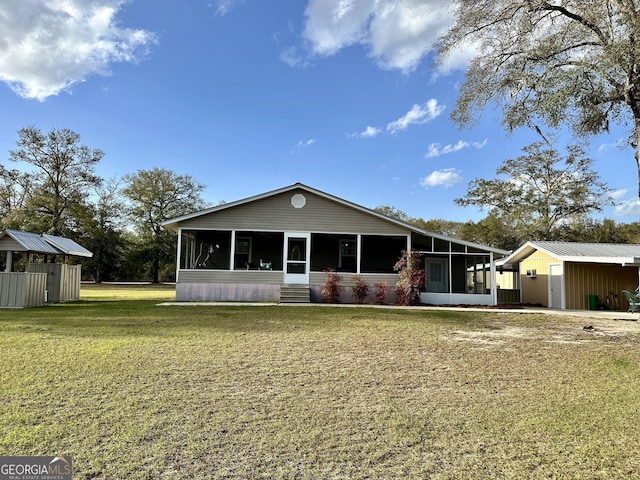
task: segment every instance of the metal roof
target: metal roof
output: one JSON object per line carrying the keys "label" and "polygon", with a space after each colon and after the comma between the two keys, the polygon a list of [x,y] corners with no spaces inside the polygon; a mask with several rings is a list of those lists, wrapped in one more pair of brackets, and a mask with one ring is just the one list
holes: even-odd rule
{"label": "metal roof", "polygon": [[93,253],[86,249],[74,241],[66,238],[44,234],[43,236],[47,242],[54,246],[54,247],[68,255],[80,256],[87,257],[92,257]]}
{"label": "metal roof", "polygon": [[505,255],[509,251],[493,247],[453,238],[427,231],[407,222],[402,221],[385,215],[376,211],[335,196],[300,183],[296,183],[291,185],[236,201],[219,205],[171,219],[165,221],[161,223],[162,227],[178,232],[180,222],[252,202],[297,189],[301,189],[324,198],[328,199],[364,213],[377,217],[385,221],[399,225],[411,231],[421,234],[463,245],[469,246],[484,251],[496,253],[500,255]]}
{"label": "metal roof", "polygon": [[587,243],[546,241],[535,241],[526,243],[507,257],[496,262],[499,265],[518,263],[529,256],[537,250],[542,251],[553,257],[561,261],[566,261],[590,263],[605,263],[628,264],[640,263],[640,244]]}
{"label": "metal roof", "polygon": [[[22,251],[37,253],[60,255],[61,254],[88,257],[92,257],[92,253],[72,240],[66,238],[49,235],[41,235],[33,233],[8,229],[0,233],[0,239],[7,236],[14,240],[20,246]],[[0,251],[8,249],[0,247]]]}

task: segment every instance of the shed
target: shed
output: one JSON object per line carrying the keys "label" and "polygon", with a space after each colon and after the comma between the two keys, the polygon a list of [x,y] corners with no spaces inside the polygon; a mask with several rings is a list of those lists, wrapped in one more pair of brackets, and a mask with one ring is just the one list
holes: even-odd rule
{"label": "shed", "polygon": [[588,243],[544,241],[529,241],[508,256],[496,262],[497,267],[517,267],[519,271],[521,295],[521,302],[525,304],[539,304],[550,308],[586,310],[594,306],[588,302],[598,296],[597,306],[615,308],[626,311],[628,305],[621,291],[637,289],[640,279],[640,244]]}
{"label": "shed", "polygon": [[[91,257],[92,253],[74,241],[63,237],[7,229],[0,233],[0,251],[6,252],[5,269],[0,275],[0,307],[11,308],[19,308],[43,305],[45,303],[58,303],[78,300],[80,292],[81,265],[71,265],[67,263],[70,256]],[[22,254],[21,261],[16,262],[16,253]]]}

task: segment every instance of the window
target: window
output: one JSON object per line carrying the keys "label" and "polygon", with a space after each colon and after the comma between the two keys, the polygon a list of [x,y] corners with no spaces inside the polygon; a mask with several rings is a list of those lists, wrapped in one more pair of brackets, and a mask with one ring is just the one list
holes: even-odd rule
{"label": "window", "polygon": [[356,272],[356,244],[354,240],[341,239],[339,245],[339,251],[340,255],[339,260],[339,269],[343,271]]}
{"label": "window", "polygon": [[250,268],[251,264],[251,255],[252,239],[249,237],[236,237],[235,254],[234,268],[238,268]]}

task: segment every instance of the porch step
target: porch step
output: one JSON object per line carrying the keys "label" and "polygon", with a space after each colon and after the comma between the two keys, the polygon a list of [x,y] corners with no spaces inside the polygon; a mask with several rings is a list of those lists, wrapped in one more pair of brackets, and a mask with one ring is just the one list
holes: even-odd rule
{"label": "porch step", "polygon": [[310,303],[310,288],[306,285],[281,285],[280,292],[280,303]]}

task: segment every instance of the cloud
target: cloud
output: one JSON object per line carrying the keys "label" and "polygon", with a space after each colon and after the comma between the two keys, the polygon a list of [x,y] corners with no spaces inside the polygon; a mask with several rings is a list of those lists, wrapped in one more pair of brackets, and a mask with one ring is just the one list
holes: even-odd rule
{"label": "cloud", "polygon": [[450,0],[309,0],[305,13],[304,39],[309,42],[313,54],[329,56],[349,46],[362,45],[367,49],[368,54],[383,69],[397,69],[407,73],[414,70],[426,55],[432,51],[436,40],[453,22],[453,11]]}
{"label": "cloud", "polygon": [[631,216],[636,217],[640,216],[640,201],[636,199],[637,200],[623,201],[617,204],[614,208],[614,212],[613,212],[615,216]]}
{"label": "cloud", "polygon": [[458,171],[452,167],[448,169],[438,170],[434,171],[429,175],[420,180],[420,185],[424,187],[444,186],[445,188],[449,188],[455,184],[462,181],[462,177]]}
{"label": "cloud", "polygon": [[459,141],[454,144],[448,144],[443,147],[438,143],[433,143],[429,145],[427,153],[425,155],[426,158],[434,158],[439,156],[456,152],[466,148],[473,147],[477,149],[481,149],[487,144],[488,140],[486,139],[481,142],[473,142]]}
{"label": "cloud", "polygon": [[625,197],[628,191],[625,189],[619,189],[617,190],[613,190],[609,192],[610,197],[615,201]]}
{"label": "cloud", "polygon": [[118,13],[126,2],[125,0],[22,0],[0,2],[0,80],[8,84],[13,91],[24,98],[34,98],[42,101],[85,80],[93,74],[108,75],[112,64],[118,62],[135,62],[141,59],[156,41],[155,36],[148,31],[123,28],[117,24]]}
{"label": "cloud", "polygon": [[347,134],[348,137],[353,138],[371,138],[375,137],[381,133],[382,131],[381,129],[377,127],[367,126],[366,129],[361,132],[356,132],[351,134]]}
{"label": "cloud", "polygon": [[314,144],[316,140],[312,139],[309,139],[305,141],[299,141],[297,145],[291,150],[291,153],[295,153],[300,151]]}
{"label": "cloud", "polygon": [[214,6],[217,15],[223,16],[238,5],[244,2],[242,0],[216,0],[213,5],[209,5]]}
{"label": "cloud", "polygon": [[438,105],[437,99],[429,99],[423,106],[416,104],[402,117],[395,121],[388,124],[386,128],[390,133],[394,134],[409,127],[410,125],[417,124],[423,124],[436,118],[445,110],[445,106]]}
{"label": "cloud", "polygon": [[290,47],[283,50],[280,54],[280,60],[292,67],[296,67],[305,68],[311,65],[309,58],[299,51],[299,49],[295,47]]}

